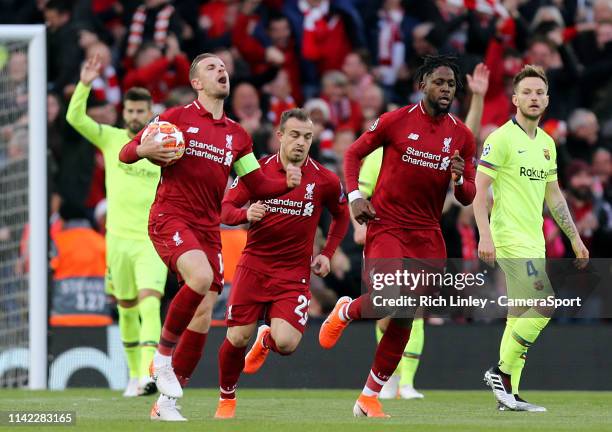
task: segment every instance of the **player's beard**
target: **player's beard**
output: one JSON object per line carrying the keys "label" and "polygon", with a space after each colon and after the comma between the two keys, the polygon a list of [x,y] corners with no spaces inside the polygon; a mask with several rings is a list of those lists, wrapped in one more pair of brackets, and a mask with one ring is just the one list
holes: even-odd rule
{"label": "player's beard", "polygon": [[437,116],[449,113],[452,103],[452,97],[449,101],[448,105],[445,107],[441,106],[437,99],[435,99],[429,98],[429,103],[431,107],[432,107],[434,112],[434,116]]}
{"label": "player's beard", "polygon": [[522,115],[527,119],[531,121],[538,121],[542,115],[543,113],[543,111],[541,112],[537,115],[530,114],[529,112],[519,107],[519,109]]}
{"label": "player's beard", "polygon": [[144,128],[145,124],[140,122],[134,121],[129,123],[128,124],[128,130],[135,135],[136,134],[139,132]]}

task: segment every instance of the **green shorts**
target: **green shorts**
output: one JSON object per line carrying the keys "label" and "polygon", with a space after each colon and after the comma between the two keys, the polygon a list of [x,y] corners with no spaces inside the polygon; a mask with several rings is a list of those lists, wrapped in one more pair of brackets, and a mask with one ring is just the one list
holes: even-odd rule
{"label": "green shorts", "polygon": [[150,289],[160,292],[163,296],[167,275],[167,268],[149,240],[136,240],[121,238],[107,233],[106,240],[107,249],[106,256],[107,261],[106,268],[106,293],[111,295],[120,300],[129,300],[137,298],[139,290]]}
{"label": "green shorts", "polygon": [[531,249],[518,246],[519,247],[504,247],[496,248],[496,257],[497,261],[505,275],[507,290],[507,295],[509,299],[540,299],[545,298],[554,294],[551,284],[546,271],[546,264],[545,251],[536,249]]}

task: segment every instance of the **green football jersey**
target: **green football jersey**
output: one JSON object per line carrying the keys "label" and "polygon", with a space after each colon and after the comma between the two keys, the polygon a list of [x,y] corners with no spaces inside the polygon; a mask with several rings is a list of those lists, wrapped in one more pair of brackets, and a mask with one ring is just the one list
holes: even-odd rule
{"label": "green football jersey", "polygon": [[148,239],[148,218],[150,208],[155,196],[161,170],[159,167],[144,159],[130,165],[120,162],[119,154],[123,146],[132,139],[128,136],[127,130],[97,123],[86,114],[86,104],[91,88],[79,82],[69,104],[67,115],[67,121],[85,138],[101,150],[104,156],[105,168],[105,180],[107,199],[107,231],[118,237],[133,239]]}
{"label": "green football jersey", "polygon": [[485,143],[477,170],[493,178],[492,186],[494,203],[490,222],[492,237],[495,247],[516,246],[542,251],[546,248],[543,232],[543,207],[547,182],[557,181],[556,150],[554,140],[541,129],[537,128],[535,138],[531,139],[513,118],[488,136]]}

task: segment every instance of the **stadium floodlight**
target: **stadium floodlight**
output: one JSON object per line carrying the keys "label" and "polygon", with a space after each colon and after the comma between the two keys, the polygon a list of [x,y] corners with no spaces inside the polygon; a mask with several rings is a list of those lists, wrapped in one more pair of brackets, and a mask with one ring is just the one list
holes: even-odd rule
{"label": "stadium floodlight", "polygon": [[[4,230],[4,241],[0,241],[0,356],[0,386],[23,386],[27,380],[30,389],[45,389],[47,385],[47,332],[48,314],[47,301],[48,277],[47,136],[46,34],[44,25],[0,25],[0,71],[0,175],[0,230]],[[17,84],[11,73],[11,56],[27,56],[27,79]],[[27,155],[14,152],[15,141],[7,140],[7,136],[16,141],[16,130],[23,134],[23,140],[27,139]],[[23,232],[27,225],[29,233],[26,250]],[[20,259],[28,263],[16,271]],[[23,202],[22,206],[4,204]],[[24,85],[27,81],[27,93]]]}

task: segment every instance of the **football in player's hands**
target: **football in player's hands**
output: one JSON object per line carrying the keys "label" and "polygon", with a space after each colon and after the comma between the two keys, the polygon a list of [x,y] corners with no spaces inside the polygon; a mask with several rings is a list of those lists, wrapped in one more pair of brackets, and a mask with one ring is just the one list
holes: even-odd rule
{"label": "football in player's hands", "polygon": [[162,166],[168,166],[173,164],[184,155],[185,147],[185,143],[183,134],[177,126],[169,122],[163,121],[150,123],[146,128],[141,137],[141,142],[139,146],[138,153],[140,156],[145,157],[155,164]]}

